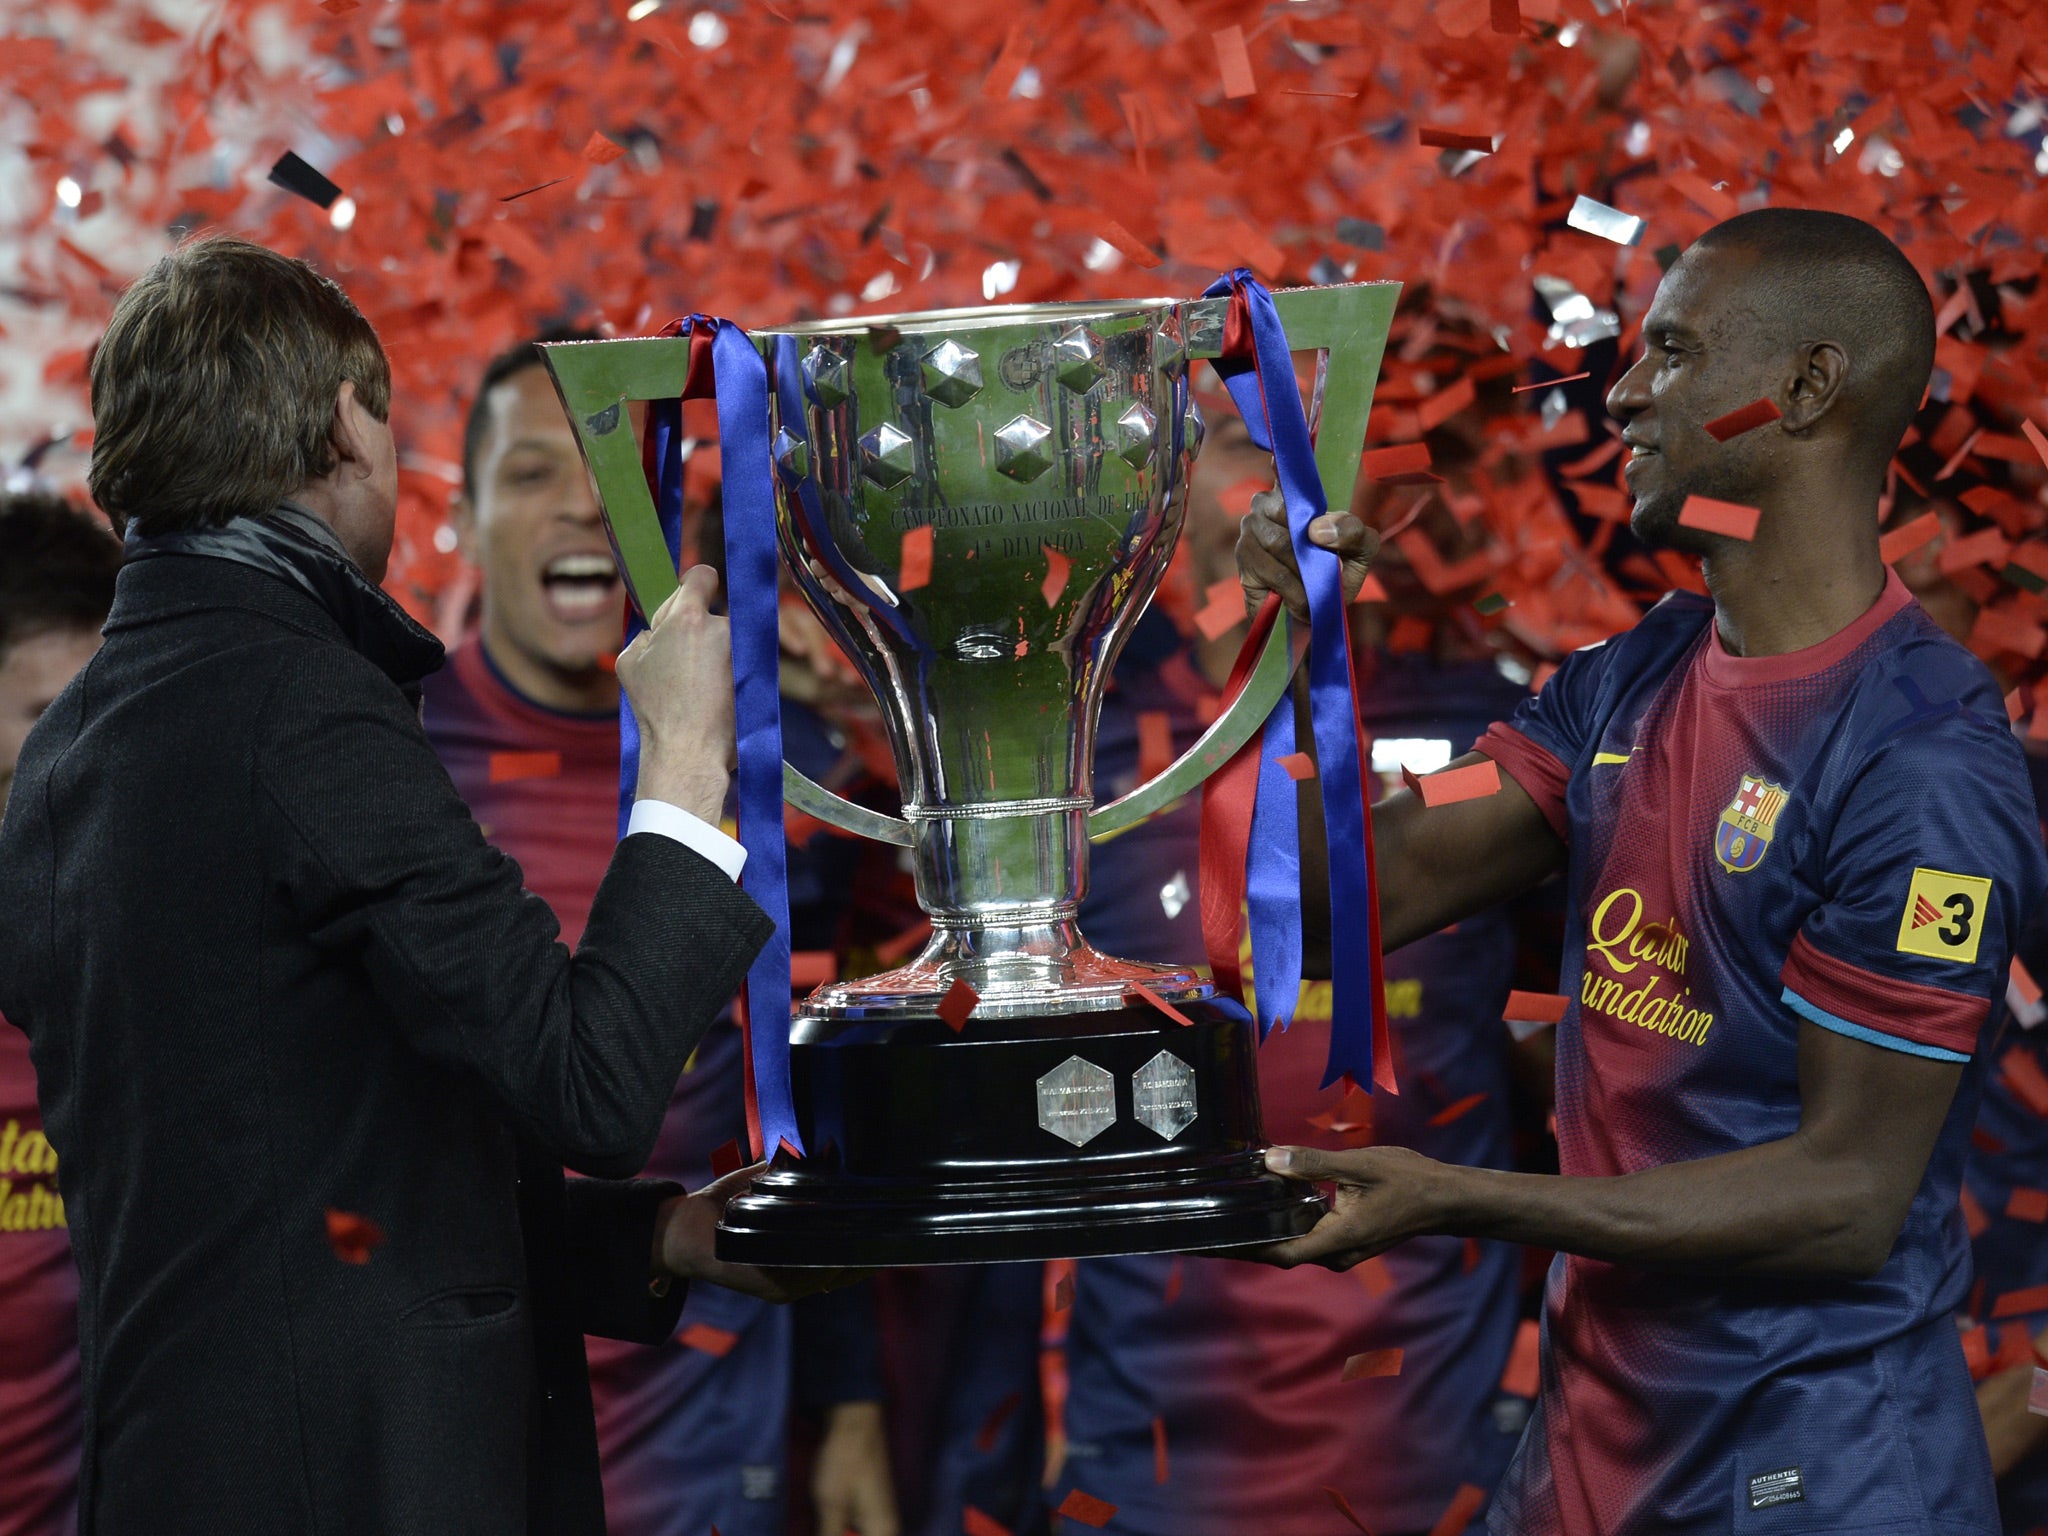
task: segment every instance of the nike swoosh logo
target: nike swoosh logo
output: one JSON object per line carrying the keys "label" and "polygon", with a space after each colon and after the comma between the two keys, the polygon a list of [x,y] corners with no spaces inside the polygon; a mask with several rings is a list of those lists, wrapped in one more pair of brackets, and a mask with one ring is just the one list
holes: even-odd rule
{"label": "nike swoosh logo", "polygon": [[1596,753],[1592,761],[1592,766],[1597,766],[1623,764],[1630,760],[1632,753],[1632,748],[1630,752],[1622,753],[1600,752]]}

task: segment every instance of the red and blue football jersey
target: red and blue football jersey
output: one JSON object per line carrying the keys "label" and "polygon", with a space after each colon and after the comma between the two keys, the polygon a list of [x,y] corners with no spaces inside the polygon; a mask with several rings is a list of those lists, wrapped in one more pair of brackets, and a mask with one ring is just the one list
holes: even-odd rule
{"label": "red and blue football jersey", "polygon": [[1480,743],[1532,796],[1569,847],[1565,980],[1572,999],[1557,1040],[1557,1130],[1564,1173],[1607,1177],[1787,1138],[1799,1128],[1798,1039],[1809,1023],[1879,1047],[1949,1062],[1971,1062],[1888,1262],[1870,1279],[1791,1281],[1650,1270],[1560,1255],[1546,1289],[1539,1406],[1489,1517],[1497,1533],[1996,1531],[1988,1458],[1952,1314],[1968,1290],[1971,1263],[1957,1192],[1979,1093],[1978,1038],[2004,986],[2012,941],[2044,885],[2044,862],[2024,765],[1990,674],[1932,622],[1893,575],[1869,612],[1825,643],[1788,655],[1743,659],[1722,648],[1708,600],[1675,593],[1626,634],[1574,654],[1536,697]]}

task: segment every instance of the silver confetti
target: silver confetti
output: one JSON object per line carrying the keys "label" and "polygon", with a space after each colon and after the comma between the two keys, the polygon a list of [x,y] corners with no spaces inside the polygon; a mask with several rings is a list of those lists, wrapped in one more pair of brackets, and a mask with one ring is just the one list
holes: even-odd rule
{"label": "silver confetti", "polygon": [[1191,898],[1191,890],[1184,871],[1176,871],[1171,881],[1162,888],[1159,894],[1161,905],[1167,919],[1171,921],[1177,918]]}
{"label": "silver confetti", "polygon": [[1646,226],[1644,220],[1593,200],[1581,194],[1577,197],[1566,221],[1572,227],[1624,246],[1635,246],[1641,239]]}

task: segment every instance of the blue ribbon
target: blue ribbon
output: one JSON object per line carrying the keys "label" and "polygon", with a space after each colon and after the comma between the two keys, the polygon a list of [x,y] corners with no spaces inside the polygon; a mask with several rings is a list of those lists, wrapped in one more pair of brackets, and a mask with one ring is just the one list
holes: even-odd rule
{"label": "blue ribbon", "polygon": [[[743,330],[731,322],[692,314],[679,328],[686,338],[702,325],[712,330],[712,367],[720,433],[727,600],[735,681],[738,831],[748,855],[741,885],[774,923],[774,933],[750,966],[746,987],[752,1077],[763,1156],[773,1157],[781,1143],[802,1154],[789,1080],[790,948],[782,794],[782,750],[779,684],[778,581],[766,366]],[[648,421],[657,465],[656,505],[670,555],[680,566],[682,502],[681,401],[654,401]],[[629,703],[621,692],[621,836],[629,819],[638,767],[638,732]],[[628,629],[628,641],[646,625],[636,613]]]}
{"label": "blue ribbon", "polygon": [[[1251,334],[1252,357],[1225,357],[1215,362],[1256,446],[1271,452],[1310,609],[1310,710],[1327,840],[1332,944],[1332,993],[1330,1043],[1323,1087],[1347,1075],[1362,1088],[1373,1083],[1374,1023],[1382,1003],[1374,983],[1372,900],[1356,705],[1339,556],[1309,541],[1308,526],[1328,509],[1286,336],[1269,293],[1245,268],[1221,276],[1203,295],[1242,297]],[[1299,989],[1299,877],[1288,872],[1298,850],[1293,782],[1273,766],[1293,746],[1292,699],[1283,696],[1267,721],[1246,877],[1255,981],[1263,1016],[1278,1016],[1263,998],[1283,995],[1290,1012]],[[1267,987],[1265,965],[1285,965],[1291,945],[1294,970]]]}

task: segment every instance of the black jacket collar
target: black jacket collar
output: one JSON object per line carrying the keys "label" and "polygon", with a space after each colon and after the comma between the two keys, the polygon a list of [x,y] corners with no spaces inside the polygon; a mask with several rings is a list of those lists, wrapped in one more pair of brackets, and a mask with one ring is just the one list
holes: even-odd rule
{"label": "black jacket collar", "polygon": [[[307,509],[288,501],[263,517],[238,517],[224,526],[145,537],[131,531],[125,542],[125,564],[108,630],[180,612],[235,606],[252,607],[307,629],[309,620],[326,619],[309,627],[332,633],[409,692],[446,657],[441,643],[360,571],[328,526]],[[216,561],[263,573],[263,582],[207,580]]]}

